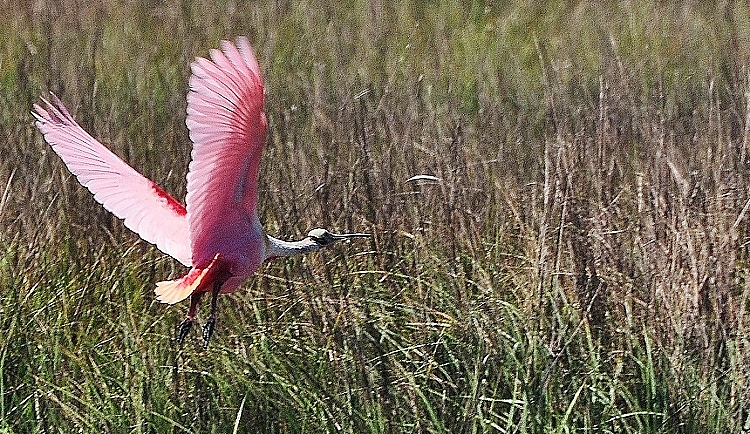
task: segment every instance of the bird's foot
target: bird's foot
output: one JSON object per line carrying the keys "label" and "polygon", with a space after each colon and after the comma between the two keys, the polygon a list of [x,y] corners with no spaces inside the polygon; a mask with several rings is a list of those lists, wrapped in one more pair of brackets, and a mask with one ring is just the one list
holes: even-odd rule
{"label": "bird's foot", "polygon": [[210,340],[214,332],[216,322],[216,318],[212,316],[213,317],[209,317],[203,329],[204,349],[208,347]]}
{"label": "bird's foot", "polygon": [[178,330],[177,337],[177,341],[180,346],[182,345],[190,330],[193,324],[193,319],[188,317],[179,325]]}

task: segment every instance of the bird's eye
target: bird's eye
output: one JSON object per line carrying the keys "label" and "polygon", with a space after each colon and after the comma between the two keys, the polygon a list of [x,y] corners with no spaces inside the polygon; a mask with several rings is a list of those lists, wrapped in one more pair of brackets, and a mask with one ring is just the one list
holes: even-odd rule
{"label": "bird's eye", "polygon": [[324,246],[330,243],[330,237],[327,236],[328,232],[323,229],[317,228],[312,230],[308,233],[308,237],[318,244]]}

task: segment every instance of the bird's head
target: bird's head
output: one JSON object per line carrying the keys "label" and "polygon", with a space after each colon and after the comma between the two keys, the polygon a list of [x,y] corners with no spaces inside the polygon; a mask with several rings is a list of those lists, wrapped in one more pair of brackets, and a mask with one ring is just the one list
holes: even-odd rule
{"label": "bird's head", "polygon": [[371,235],[362,233],[340,234],[334,234],[325,229],[317,228],[310,231],[307,236],[311,240],[321,247],[325,247],[335,243],[335,242],[352,238],[362,238],[371,237]]}

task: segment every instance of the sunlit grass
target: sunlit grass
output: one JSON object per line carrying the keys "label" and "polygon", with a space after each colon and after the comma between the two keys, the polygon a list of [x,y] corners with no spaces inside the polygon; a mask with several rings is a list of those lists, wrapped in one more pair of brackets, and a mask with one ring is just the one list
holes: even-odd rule
{"label": "sunlit grass", "polygon": [[[748,197],[747,56],[750,31],[747,6],[645,2],[606,4],[591,2],[350,2],[332,5],[309,2],[191,2],[103,2],[85,10],[74,4],[0,4],[0,360],[0,432],[633,432],[739,432],[748,424],[748,382],[746,204]],[[269,263],[237,294],[221,298],[217,337],[206,351],[195,330],[181,349],[172,340],[186,306],[163,306],[153,299],[154,282],[183,273],[183,267],[140,241],[80,188],[32,125],[31,105],[49,90],[58,94],[85,128],[176,196],[183,196],[190,145],[184,121],[189,61],[237,34],[249,35],[265,75],[269,132],[261,182],[261,219],[270,233],[292,239],[315,227],[373,232],[374,240],[343,245],[316,255]],[[440,181],[406,182],[414,175],[432,175]]]}

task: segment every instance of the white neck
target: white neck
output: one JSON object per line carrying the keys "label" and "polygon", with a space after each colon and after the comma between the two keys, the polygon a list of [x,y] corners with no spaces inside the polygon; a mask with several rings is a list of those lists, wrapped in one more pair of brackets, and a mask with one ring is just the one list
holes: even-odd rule
{"label": "white neck", "polygon": [[292,241],[292,242],[280,240],[269,235],[267,235],[266,259],[277,257],[284,257],[298,255],[319,250],[322,246],[308,237],[298,241]]}

